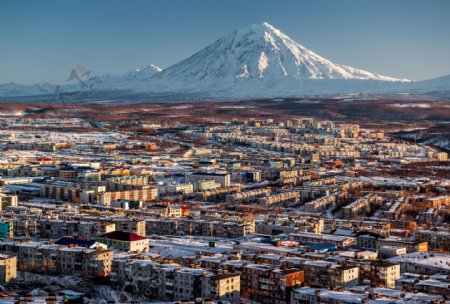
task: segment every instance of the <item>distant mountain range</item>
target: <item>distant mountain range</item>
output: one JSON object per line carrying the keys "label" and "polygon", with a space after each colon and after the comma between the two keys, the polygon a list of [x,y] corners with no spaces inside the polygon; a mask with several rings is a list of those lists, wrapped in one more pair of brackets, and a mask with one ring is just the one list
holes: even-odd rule
{"label": "distant mountain range", "polygon": [[336,64],[302,46],[269,24],[265,22],[234,31],[186,59],[163,70],[153,65],[119,75],[104,75],[91,77],[84,80],[78,78],[78,82],[72,78],[71,84],[59,86],[48,84],[23,85],[12,83],[0,85],[0,97],[11,97],[47,95],[75,92],[108,92],[108,98],[117,94],[121,96],[137,94],[148,96],[164,96],[167,100],[174,96],[178,98],[197,99],[209,98],[214,99],[261,98],[350,93],[420,93],[450,91],[450,75],[430,80],[414,82],[406,79],[399,79],[370,72],[344,65]]}

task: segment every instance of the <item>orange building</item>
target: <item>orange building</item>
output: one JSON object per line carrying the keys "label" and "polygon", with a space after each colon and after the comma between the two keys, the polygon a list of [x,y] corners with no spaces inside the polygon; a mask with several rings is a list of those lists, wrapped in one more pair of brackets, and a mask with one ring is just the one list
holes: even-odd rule
{"label": "orange building", "polygon": [[149,151],[153,151],[157,150],[157,145],[154,143],[147,143],[146,146],[146,150]]}

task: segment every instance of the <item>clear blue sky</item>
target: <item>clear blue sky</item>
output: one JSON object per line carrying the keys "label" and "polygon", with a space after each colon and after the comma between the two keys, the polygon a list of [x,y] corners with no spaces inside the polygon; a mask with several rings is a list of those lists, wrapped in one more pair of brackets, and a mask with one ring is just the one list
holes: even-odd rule
{"label": "clear blue sky", "polygon": [[64,83],[74,65],[82,64],[93,71],[94,75],[109,73],[120,73],[150,64],[154,64],[164,68],[194,53],[234,29],[256,23],[267,21],[304,46],[337,63],[344,64],[391,76],[419,80],[450,74],[450,0],[316,0],[310,1],[266,0],[134,0],[121,1],[113,0],[0,0],[0,82],[35,83],[39,82]]}

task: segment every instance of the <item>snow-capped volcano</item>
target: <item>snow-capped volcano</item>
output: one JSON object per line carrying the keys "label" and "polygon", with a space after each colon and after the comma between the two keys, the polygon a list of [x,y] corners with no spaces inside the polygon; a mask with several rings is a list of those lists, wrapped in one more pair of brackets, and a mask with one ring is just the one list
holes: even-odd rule
{"label": "snow-capped volcano", "polygon": [[311,79],[317,80],[322,79],[347,79],[393,81],[408,81],[404,79],[398,79],[373,73],[343,65],[336,64],[302,46],[269,24],[265,22],[237,30],[227,35],[190,57],[166,69],[157,75],[155,78],[170,79],[172,84],[180,82],[195,85],[223,85],[230,82],[235,83],[247,79],[263,79],[267,82],[278,82],[288,78],[300,80]]}
{"label": "snow-capped volcano", "polygon": [[[60,88],[64,92],[88,90],[94,98],[102,98],[106,92],[109,98],[131,94],[172,100],[176,98],[185,99],[198,99],[261,98],[350,93],[428,92],[434,81],[413,83],[406,79],[399,79],[370,72],[344,65],[334,63],[299,44],[268,23],[264,22],[233,31],[191,56],[163,70],[153,65],[140,69],[133,70],[121,75],[104,75],[92,77],[85,81],[88,85],[75,83],[65,85]],[[56,87],[48,84],[28,86],[12,84],[0,85],[0,96],[19,96],[53,94]]]}

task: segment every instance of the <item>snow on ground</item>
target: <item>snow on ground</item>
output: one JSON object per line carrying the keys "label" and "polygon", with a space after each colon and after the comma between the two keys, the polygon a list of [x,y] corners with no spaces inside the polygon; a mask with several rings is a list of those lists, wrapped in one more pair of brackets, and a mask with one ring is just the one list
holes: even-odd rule
{"label": "snow on ground", "polygon": [[179,258],[186,256],[195,256],[199,252],[217,253],[216,254],[229,252],[233,250],[233,246],[231,241],[218,241],[218,247],[209,247],[209,239],[195,239],[185,236],[180,238],[174,237],[168,237],[161,239],[150,239],[150,246],[152,246],[151,253],[156,253],[162,256],[162,257]]}
{"label": "snow on ground", "polygon": [[226,109],[243,109],[256,108],[253,106],[223,106],[219,108]]}
{"label": "snow on ground", "polygon": [[192,106],[182,105],[184,106],[173,106],[170,108],[175,109],[185,109],[192,108]]}
{"label": "snow on ground", "polygon": [[414,108],[429,108],[431,107],[430,104],[424,103],[410,103],[400,104],[396,103],[391,105],[392,107],[407,108],[409,107]]}
{"label": "snow on ground", "polygon": [[26,114],[22,111],[17,111],[13,112],[5,111],[4,112],[0,112],[0,116],[23,116]]}

